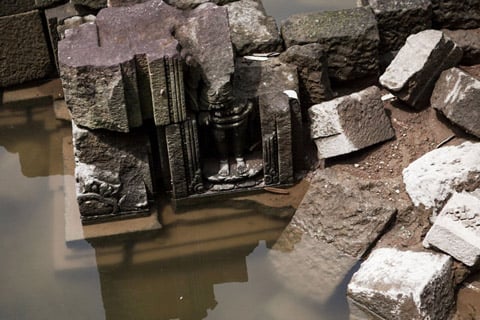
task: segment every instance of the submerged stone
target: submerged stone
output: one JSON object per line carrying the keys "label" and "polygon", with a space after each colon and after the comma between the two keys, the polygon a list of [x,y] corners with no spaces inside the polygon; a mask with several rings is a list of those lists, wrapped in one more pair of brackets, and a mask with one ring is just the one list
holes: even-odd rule
{"label": "submerged stone", "polygon": [[350,9],[291,15],[281,26],[281,32],[287,48],[296,45],[303,45],[311,43],[318,43],[322,45],[328,57],[329,76],[335,80],[346,81],[377,74],[379,59],[378,55],[379,35],[377,25],[373,12],[367,8]]}
{"label": "submerged stone", "polygon": [[388,248],[381,248],[373,251],[367,260],[363,262],[359,270],[354,275],[348,286],[348,295],[356,302],[383,318],[395,320],[411,319],[415,320],[428,319],[447,319],[454,304],[454,290],[452,282],[452,259],[447,255],[422,252],[404,251]]}
{"label": "submerged stone", "polygon": [[288,290],[293,292],[304,299],[312,300],[318,303],[327,303],[331,297],[357,262],[357,259],[353,258],[330,244],[315,238],[292,226],[288,226],[269,252],[268,259],[272,265],[275,274]]}
{"label": "submerged stone", "polygon": [[432,227],[428,232],[423,243],[425,247],[434,247],[450,255],[470,267],[476,265],[480,260],[480,196],[479,191],[471,193],[465,192],[453,194],[436,218]]}
{"label": "submerged stone", "polygon": [[475,136],[480,137],[480,110],[478,107],[478,102],[480,99],[480,80],[457,68],[452,68],[443,72],[436,84],[432,94],[431,103],[432,107],[439,111],[452,122]]}
{"label": "submerged stone", "polygon": [[431,28],[432,14],[431,0],[410,0],[406,1],[388,0],[370,0],[365,2],[372,8],[377,19],[380,37],[380,52],[386,52],[400,49],[403,45],[410,34],[418,33],[423,30]]}
{"label": "submerged stone", "polygon": [[311,136],[317,146],[318,158],[323,159],[350,153],[386,140],[393,138],[395,134],[390,121],[385,112],[381,98],[381,93],[378,87],[373,86],[359,92],[322,103],[314,106],[309,109],[309,114],[311,122]]}
{"label": "submerged stone", "polygon": [[[405,44],[400,50],[392,62],[387,68],[385,72],[380,78],[380,83],[400,99],[415,108],[421,108],[428,104],[432,92],[436,81],[441,72],[454,66],[461,60],[462,52],[460,48],[440,31],[434,30],[426,30],[419,33],[409,36]],[[415,55],[415,59],[411,58]]]}

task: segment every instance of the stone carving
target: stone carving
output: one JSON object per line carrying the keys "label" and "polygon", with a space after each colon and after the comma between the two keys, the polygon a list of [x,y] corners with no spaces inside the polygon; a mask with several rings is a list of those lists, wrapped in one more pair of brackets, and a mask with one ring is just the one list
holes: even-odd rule
{"label": "stone carving", "polygon": [[[112,7],[101,10],[95,19],[65,32],[65,39],[59,42],[59,63],[66,101],[75,124],[89,134],[96,135],[105,132],[121,141],[124,136],[143,133],[153,147],[151,156],[142,165],[156,178],[163,189],[154,192],[168,191],[177,204],[192,198],[205,197],[228,191],[239,191],[271,185],[293,184],[295,170],[301,167],[302,118],[298,96],[297,68],[274,58],[262,62],[236,59],[227,9],[212,3],[205,3],[189,11],[183,11],[160,0],[152,0],[128,7]],[[82,215],[87,216],[97,208],[105,218],[127,214],[121,192],[133,188],[133,193],[141,194],[141,188],[106,178],[96,170],[84,171],[84,178],[77,177],[78,200]],[[123,145],[126,156],[135,154],[136,145]],[[87,165],[101,166],[102,157],[98,154]],[[133,168],[115,170],[119,180]],[[145,204],[146,208],[152,192],[146,187]],[[76,151],[91,147],[75,144]],[[109,193],[95,192],[102,186]],[[82,161],[79,157],[77,166],[82,167]]]}

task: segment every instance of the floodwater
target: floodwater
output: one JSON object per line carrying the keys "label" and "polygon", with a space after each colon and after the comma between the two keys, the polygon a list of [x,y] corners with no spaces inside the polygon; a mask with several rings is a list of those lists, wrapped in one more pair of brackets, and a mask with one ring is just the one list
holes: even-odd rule
{"label": "floodwater", "polygon": [[[271,260],[272,248],[288,222],[278,217],[290,216],[306,187],[301,185],[293,193],[290,203],[282,203],[279,195],[264,195],[232,200],[198,208],[193,212],[177,216],[167,212],[162,219],[164,230],[88,242],[78,241],[67,246],[64,241],[65,184],[72,181],[71,173],[64,174],[63,149],[70,136],[69,124],[54,119],[52,102],[47,98],[0,105],[0,249],[0,319],[49,319],[115,319],[175,319],[190,320],[201,319],[218,320],[349,319],[349,310],[344,294],[348,276],[322,303],[315,297],[303,295],[291,289],[292,285],[284,283]],[[263,0],[267,11],[281,20],[293,13],[315,10],[354,7],[354,1],[284,0]]]}

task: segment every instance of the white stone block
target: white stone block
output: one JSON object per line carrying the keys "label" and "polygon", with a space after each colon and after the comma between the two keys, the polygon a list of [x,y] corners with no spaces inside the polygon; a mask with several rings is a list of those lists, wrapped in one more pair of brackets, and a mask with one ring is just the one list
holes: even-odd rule
{"label": "white stone block", "polygon": [[477,195],[466,192],[456,193],[451,197],[436,219],[434,224],[427,234],[423,242],[424,246],[428,247],[432,246],[448,254],[467,265],[472,266],[476,264],[480,259],[480,199]]}
{"label": "white stone block", "polygon": [[453,286],[451,279],[451,273],[452,259],[446,255],[423,252],[401,251],[390,248],[382,248],[373,251],[369,258],[362,264],[360,269],[354,275],[348,286],[348,293],[356,302],[384,318],[389,320],[422,319],[436,320],[441,319],[447,319],[454,302]]}

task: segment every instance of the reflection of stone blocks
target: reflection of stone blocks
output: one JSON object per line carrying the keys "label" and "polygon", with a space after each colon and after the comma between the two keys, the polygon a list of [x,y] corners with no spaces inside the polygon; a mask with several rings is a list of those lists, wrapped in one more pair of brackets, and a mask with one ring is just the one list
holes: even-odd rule
{"label": "reflection of stone blocks", "polygon": [[374,251],[355,274],[348,286],[348,293],[355,301],[383,318],[395,320],[408,319],[447,319],[450,311],[454,304],[454,291],[451,279],[452,273],[451,269],[452,261],[450,257],[446,255],[421,252],[403,251],[387,248],[382,248]]}
{"label": "reflection of stone blocks", "polygon": [[149,155],[150,148],[146,135],[139,132],[128,134],[104,131],[91,131],[73,125],[73,132],[76,168],[75,173],[77,184],[77,198],[83,223],[116,219],[133,216],[148,215],[149,206],[148,202],[153,192],[150,170]]}
{"label": "reflection of stone blocks", "polygon": [[449,200],[435,220],[434,224],[427,234],[424,240],[424,245],[428,247],[432,246],[452,256],[458,260],[469,266],[473,266],[480,261],[480,196],[473,194],[464,192],[462,193],[455,193]]}
{"label": "reflection of stone blocks", "polygon": [[46,77],[53,71],[46,39],[43,31],[42,20],[38,10],[8,16],[0,17],[0,30],[2,30],[0,37],[0,87],[4,87]]}

